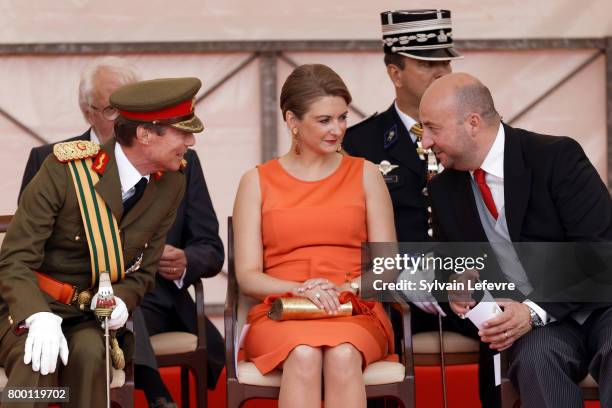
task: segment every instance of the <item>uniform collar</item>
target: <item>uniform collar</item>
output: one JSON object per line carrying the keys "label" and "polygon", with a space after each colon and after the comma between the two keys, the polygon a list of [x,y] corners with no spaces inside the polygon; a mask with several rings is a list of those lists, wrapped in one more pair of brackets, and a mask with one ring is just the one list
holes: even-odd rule
{"label": "uniform collar", "polygon": [[417,121],[400,110],[397,104],[397,101],[394,102],[394,107],[399,117],[404,125],[410,136],[414,144],[416,141],[416,135],[415,135],[409,130],[413,127],[412,126],[418,123]]}
{"label": "uniform collar", "polygon": [[114,152],[120,179],[122,196],[124,195],[138,183],[143,176],[149,181],[150,175],[141,175],[138,170],[134,167],[125,154],[120,144],[116,142]]}

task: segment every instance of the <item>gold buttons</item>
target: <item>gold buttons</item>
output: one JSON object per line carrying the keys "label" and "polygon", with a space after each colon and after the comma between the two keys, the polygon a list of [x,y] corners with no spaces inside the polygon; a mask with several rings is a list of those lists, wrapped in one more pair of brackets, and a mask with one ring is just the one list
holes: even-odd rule
{"label": "gold buttons", "polygon": [[12,325],[13,325],[14,322],[12,316],[9,315],[8,318],[9,324]]}
{"label": "gold buttons", "polygon": [[74,237],[75,241],[80,241],[81,237],[78,235],[77,235]]}

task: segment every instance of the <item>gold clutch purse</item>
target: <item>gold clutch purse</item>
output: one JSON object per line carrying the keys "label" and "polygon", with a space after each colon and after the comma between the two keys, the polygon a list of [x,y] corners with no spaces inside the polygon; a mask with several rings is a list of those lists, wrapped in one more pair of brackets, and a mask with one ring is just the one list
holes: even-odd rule
{"label": "gold clutch purse", "polygon": [[351,316],[353,311],[352,302],[348,302],[341,304],[337,314],[333,315],[328,314],[324,309],[320,309],[307,298],[295,297],[284,297],[275,299],[268,313],[269,318],[276,321],[293,320],[305,320],[347,316]]}

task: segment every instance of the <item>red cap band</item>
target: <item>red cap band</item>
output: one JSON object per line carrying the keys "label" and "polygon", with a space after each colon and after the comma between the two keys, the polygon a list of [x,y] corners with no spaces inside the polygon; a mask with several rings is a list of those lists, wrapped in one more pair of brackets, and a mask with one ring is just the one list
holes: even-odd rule
{"label": "red cap band", "polygon": [[189,99],[178,104],[160,110],[147,112],[138,112],[119,110],[121,116],[130,119],[140,121],[152,122],[156,120],[161,120],[185,116],[193,112],[194,103],[193,99]]}

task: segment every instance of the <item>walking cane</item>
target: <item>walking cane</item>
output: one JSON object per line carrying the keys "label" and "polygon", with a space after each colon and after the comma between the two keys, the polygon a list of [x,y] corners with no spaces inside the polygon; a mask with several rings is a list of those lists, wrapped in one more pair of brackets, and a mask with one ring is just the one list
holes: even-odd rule
{"label": "walking cane", "polygon": [[112,313],[115,304],[114,295],[112,289],[108,272],[102,272],[100,275],[99,286],[94,313],[99,321],[104,322],[105,359],[106,363],[106,384],[107,408],[111,408],[110,395],[110,363],[109,352],[110,348],[109,343],[109,331],[108,322],[109,318]]}
{"label": "walking cane", "polygon": [[447,402],[446,378],[445,367],[445,363],[443,335],[442,322],[442,317],[440,313],[438,313],[438,317],[439,329],[438,331],[440,348],[441,375],[442,386],[443,402],[443,407],[446,408],[448,407]]}

